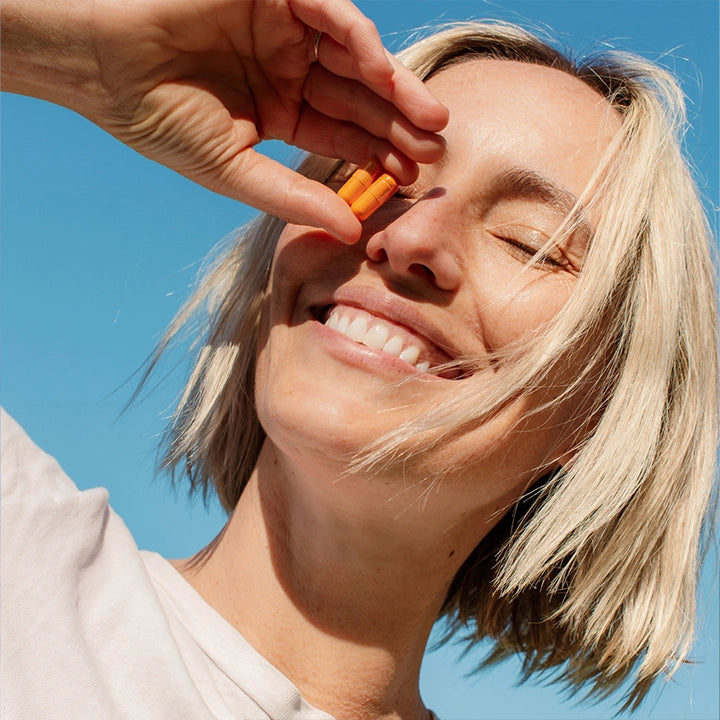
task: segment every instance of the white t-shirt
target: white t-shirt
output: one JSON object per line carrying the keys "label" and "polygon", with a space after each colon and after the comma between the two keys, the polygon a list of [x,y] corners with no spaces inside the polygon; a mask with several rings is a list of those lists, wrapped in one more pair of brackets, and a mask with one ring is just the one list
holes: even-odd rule
{"label": "white t-shirt", "polygon": [[41,451],[6,413],[0,411],[0,472],[2,491],[0,710],[2,720],[263,720],[333,720],[329,715],[308,705],[291,682],[249,645],[239,633],[209,606],[168,562],[155,553],[140,552],[122,520],[109,508],[106,489],[78,490],[53,458]]}

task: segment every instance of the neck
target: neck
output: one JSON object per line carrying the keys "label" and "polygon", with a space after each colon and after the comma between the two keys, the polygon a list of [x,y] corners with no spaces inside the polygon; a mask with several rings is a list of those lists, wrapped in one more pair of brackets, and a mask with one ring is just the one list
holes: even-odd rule
{"label": "neck", "polygon": [[[367,720],[379,718],[425,719],[429,716],[420,699],[418,683],[424,648],[454,573],[477,539],[463,544],[457,533],[433,529],[417,502],[399,514],[388,499],[372,517],[363,513],[363,500],[339,511],[333,495],[353,499],[361,487],[364,498],[372,494],[370,478],[335,481],[306,477],[294,465],[291,472],[274,446],[266,442],[255,470],[225,530],[207,562],[198,567],[181,566],[181,570],[202,596],[243,634],[248,641],[295,684],[310,703],[339,719]],[[381,500],[370,497],[371,505]]]}

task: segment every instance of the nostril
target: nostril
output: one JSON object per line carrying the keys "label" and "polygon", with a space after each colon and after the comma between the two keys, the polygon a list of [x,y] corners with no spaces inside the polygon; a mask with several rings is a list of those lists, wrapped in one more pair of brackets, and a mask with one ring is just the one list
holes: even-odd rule
{"label": "nostril", "polygon": [[424,280],[434,283],[435,281],[435,275],[430,268],[425,265],[418,263],[414,263],[409,266],[408,271],[414,275],[423,279]]}
{"label": "nostril", "polygon": [[391,268],[397,272],[409,274],[430,283],[436,283],[436,275],[428,266],[422,263],[412,263],[398,267],[397,264],[390,260],[390,257],[385,249],[381,247],[371,249],[369,247],[367,254],[369,259],[374,263],[381,264],[387,263]]}
{"label": "nostril", "polygon": [[435,240],[427,227],[423,233],[421,228],[398,224],[380,231],[368,238],[364,251],[367,258],[373,265],[384,268],[394,276],[401,277],[434,286],[441,290],[448,291],[456,290],[460,281],[461,267],[459,260],[445,242]]}

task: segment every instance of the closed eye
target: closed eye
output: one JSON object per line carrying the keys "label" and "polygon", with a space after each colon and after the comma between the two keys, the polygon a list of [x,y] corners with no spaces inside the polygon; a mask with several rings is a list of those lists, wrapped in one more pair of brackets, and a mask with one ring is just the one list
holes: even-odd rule
{"label": "closed eye", "polygon": [[492,236],[503,243],[505,250],[513,257],[531,267],[542,268],[549,270],[560,269],[572,270],[571,265],[560,246],[548,243],[549,237],[544,233],[534,228],[517,224],[505,224],[500,226],[496,226],[488,229]]}
{"label": "closed eye", "polygon": [[507,244],[509,252],[521,260],[532,265],[543,266],[548,266],[560,268],[565,267],[566,263],[534,247],[525,244],[514,238],[494,235],[500,240]]}

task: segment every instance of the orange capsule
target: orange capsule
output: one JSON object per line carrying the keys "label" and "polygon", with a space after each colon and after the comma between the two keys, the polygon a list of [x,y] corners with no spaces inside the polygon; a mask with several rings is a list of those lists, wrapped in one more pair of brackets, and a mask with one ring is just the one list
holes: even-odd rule
{"label": "orange capsule", "polygon": [[398,181],[391,175],[384,173],[378,178],[372,184],[362,195],[352,203],[351,208],[352,211],[360,221],[364,221],[388,200],[398,190]]}
{"label": "orange capsule", "polygon": [[339,190],[337,194],[351,206],[363,193],[369,189],[373,182],[380,174],[382,169],[378,161],[372,158],[356,170]]}

